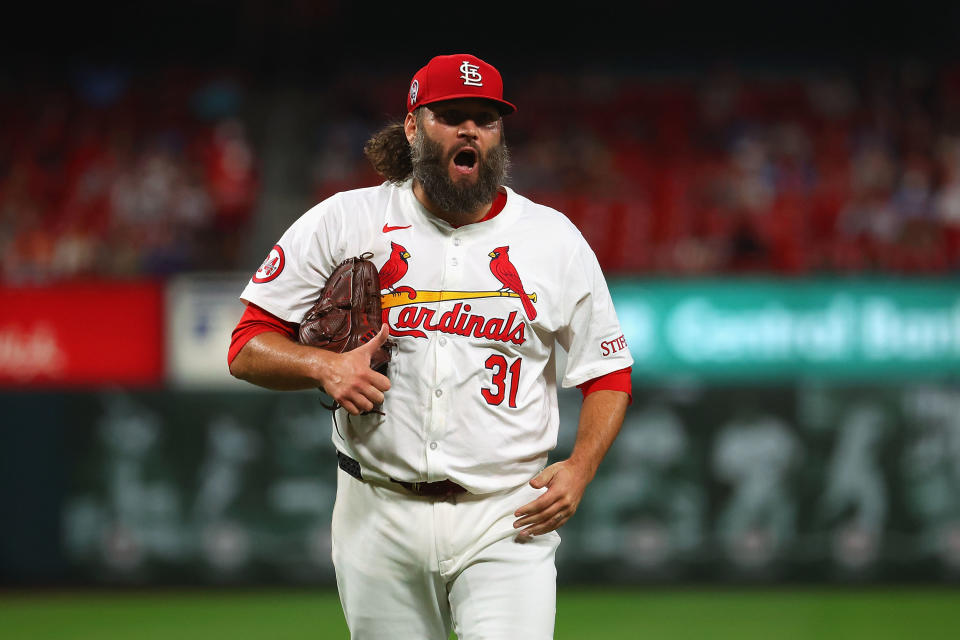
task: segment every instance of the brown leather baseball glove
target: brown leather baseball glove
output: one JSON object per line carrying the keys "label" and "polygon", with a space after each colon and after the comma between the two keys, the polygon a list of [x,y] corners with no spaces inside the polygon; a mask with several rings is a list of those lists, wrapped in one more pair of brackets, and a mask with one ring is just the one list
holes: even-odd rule
{"label": "brown leather baseball glove", "polygon": [[[382,325],[380,286],[378,270],[370,260],[373,254],[365,253],[360,256],[347,259],[336,268],[326,283],[319,297],[300,323],[298,338],[301,343],[340,353],[352,350],[376,336]],[[385,375],[388,364],[391,360],[394,342],[388,339],[374,354],[371,360],[371,368]],[[333,406],[324,404],[328,409],[335,410],[339,405],[335,402]],[[380,406],[375,406],[371,412],[382,413]]]}

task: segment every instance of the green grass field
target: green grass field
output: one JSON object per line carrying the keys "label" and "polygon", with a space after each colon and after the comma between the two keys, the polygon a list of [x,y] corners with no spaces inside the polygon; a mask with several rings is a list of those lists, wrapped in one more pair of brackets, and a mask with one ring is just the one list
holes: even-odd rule
{"label": "green grass field", "polygon": [[[932,589],[863,590],[781,589],[740,591],[716,589],[651,589],[634,591],[562,590],[558,598],[557,640],[724,639],[862,639],[867,640],[960,638],[960,590]],[[335,591],[267,591],[245,592],[201,591],[119,593],[0,593],[0,638],[7,640],[172,640],[253,640],[320,640],[348,638]],[[519,629],[517,639],[525,637]]]}

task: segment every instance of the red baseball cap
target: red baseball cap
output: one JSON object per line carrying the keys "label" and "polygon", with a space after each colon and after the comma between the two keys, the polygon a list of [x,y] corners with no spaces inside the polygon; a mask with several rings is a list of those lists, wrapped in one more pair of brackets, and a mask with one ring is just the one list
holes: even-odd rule
{"label": "red baseball cap", "polygon": [[413,76],[407,98],[407,110],[412,113],[417,107],[445,100],[461,98],[478,98],[488,100],[497,104],[502,116],[515,112],[517,107],[503,99],[503,85],[501,75],[496,68],[475,56],[468,54],[454,54],[434,57]]}

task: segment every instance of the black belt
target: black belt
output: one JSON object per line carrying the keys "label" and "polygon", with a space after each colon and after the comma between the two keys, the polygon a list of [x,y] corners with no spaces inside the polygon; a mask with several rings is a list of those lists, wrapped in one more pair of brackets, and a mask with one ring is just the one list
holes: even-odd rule
{"label": "black belt", "polygon": [[[414,494],[427,497],[447,497],[467,492],[464,487],[447,479],[434,482],[419,482],[413,483],[396,480],[391,477],[391,481],[403,487]],[[338,466],[346,473],[359,480],[364,481],[359,462],[337,450]]]}

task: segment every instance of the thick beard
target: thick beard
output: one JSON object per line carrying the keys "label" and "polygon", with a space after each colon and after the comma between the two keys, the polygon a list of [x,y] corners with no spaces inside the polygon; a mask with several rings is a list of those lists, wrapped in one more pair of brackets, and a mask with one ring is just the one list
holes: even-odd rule
{"label": "thick beard", "polygon": [[411,149],[411,154],[414,178],[419,181],[431,202],[442,211],[457,218],[468,219],[484,207],[493,202],[499,186],[505,182],[510,163],[508,147],[503,139],[483,156],[478,152],[479,174],[475,184],[458,185],[450,178],[448,168],[453,157],[462,147],[445,154],[441,144],[426,136],[422,127],[417,130]]}

